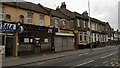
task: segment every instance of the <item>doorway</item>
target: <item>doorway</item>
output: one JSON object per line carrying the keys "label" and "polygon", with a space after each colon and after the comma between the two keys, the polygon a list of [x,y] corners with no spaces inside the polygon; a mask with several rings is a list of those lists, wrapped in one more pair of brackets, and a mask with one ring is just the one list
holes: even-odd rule
{"label": "doorway", "polygon": [[11,56],[15,56],[15,37],[13,36],[6,36],[6,42],[5,51],[5,55],[6,57]]}

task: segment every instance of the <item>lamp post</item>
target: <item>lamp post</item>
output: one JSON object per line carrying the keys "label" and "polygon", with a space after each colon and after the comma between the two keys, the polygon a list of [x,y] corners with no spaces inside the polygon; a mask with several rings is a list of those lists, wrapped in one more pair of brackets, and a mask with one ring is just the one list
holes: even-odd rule
{"label": "lamp post", "polygon": [[91,24],[90,13],[90,4],[89,0],[88,1],[88,6],[89,16],[89,20],[90,32],[90,38],[89,36],[90,40],[90,48],[92,52],[92,30],[91,26],[90,22]]}
{"label": "lamp post", "polygon": [[117,40],[116,44],[118,44],[119,40],[119,30],[117,28]]}

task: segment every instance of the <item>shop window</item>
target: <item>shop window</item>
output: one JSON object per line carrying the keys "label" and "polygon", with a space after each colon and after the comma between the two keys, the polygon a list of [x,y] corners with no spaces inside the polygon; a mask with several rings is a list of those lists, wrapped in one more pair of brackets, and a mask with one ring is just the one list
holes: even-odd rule
{"label": "shop window", "polygon": [[28,19],[28,24],[33,24],[33,13],[29,12],[28,13],[27,15]]}
{"label": "shop window", "polygon": [[25,43],[29,44],[33,44],[34,41],[33,38],[19,38],[19,43],[21,44],[25,44],[23,43],[27,44]]}
{"label": "shop window", "polygon": [[6,15],[6,20],[12,21],[11,20],[11,15],[7,14]]}
{"label": "shop window", "polygon": [[20,15],[20,22],[23,23],[24,23],[24,16],[22,15]]}
{"label": "shop window", "polygon": [[45,16],[44,15],[40,15],[40,26],[45,26]]}
{"label": "shop window", "polygon": [[20,45],[18,50],[21,51],[32,51],[33,49],[33,45]]}
{"label": "shop window", "polygon": [[41,39],[41,43],[44,44],[50,44],[51,43],[51,39],[46,38],[42,38],[44,39]]}
{"label": "shop window", "polygon": [[80,21],[81,20],[77,19],[77,27],[80,27]]}
{"label": "shop window", "polygon": [[24,43],[29,43],[29,38],[24,38]]}

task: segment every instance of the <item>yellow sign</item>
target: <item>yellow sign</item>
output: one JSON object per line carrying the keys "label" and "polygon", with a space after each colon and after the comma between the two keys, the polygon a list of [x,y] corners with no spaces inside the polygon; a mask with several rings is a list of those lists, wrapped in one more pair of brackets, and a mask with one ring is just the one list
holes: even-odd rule
{"label": "yellow sign", "polygon": [[73,34],[73,31],[61,30],[60,29],[60,33],[68,33]]}
{"label": "yellow sign", "polygon": [[78,32],[78,30],[75,30],[74,33],[77,34]]}

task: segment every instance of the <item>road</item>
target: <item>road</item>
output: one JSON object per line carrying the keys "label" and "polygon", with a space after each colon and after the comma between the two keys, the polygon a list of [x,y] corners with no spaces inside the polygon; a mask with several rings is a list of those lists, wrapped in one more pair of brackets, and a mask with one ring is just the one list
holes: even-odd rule
{"label": "road", "polygon": [[112,48],[107,47],[109,48],[105,48],[98,51],[91,51],[93,52],[89,51],[91,52],[76,55],[70,56],[65,57],[51,60],[40,62],[33,63],[24,65],[22,66],[69,66],[73,68],[81,66],[114,66],[118,65],[118,56],[119,58],[118,54],[119,56],[118,52],[119,54],[118,50],[120,47],[118,46],[116,46]]}

